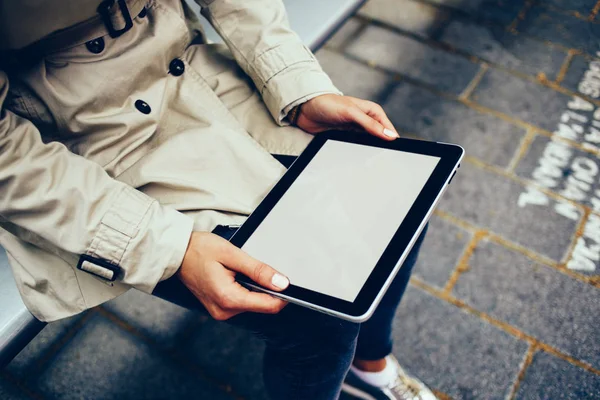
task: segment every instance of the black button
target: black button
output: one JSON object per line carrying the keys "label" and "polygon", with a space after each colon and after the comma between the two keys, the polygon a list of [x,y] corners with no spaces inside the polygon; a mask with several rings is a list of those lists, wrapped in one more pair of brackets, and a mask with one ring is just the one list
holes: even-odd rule
{"label": "black button", "polygon": [[100,38],[94,39],[85,43],[88,50],[92,53],[97,54],[101,53],[104,49],[105,48],[105,44],[104,40],[101,36]]}
{"label": "black button", "polygon": [[145,102],[141,100],[137,100],[135,103],[135,108],[136,106],[137,110],[144,114],[150,114],[151,110],[151,107]]}
{"label": "black button", "polygon": [[144,7],[138,15],[139,18],[145,18],[147,14],[147,9]]}
{"label": "black button", "polygon": [[177,76],[179,76],[183,74],[185,69],[185,66],[182,60],[175,58],[170,63],[169,67],[169,71],[172,75]]}

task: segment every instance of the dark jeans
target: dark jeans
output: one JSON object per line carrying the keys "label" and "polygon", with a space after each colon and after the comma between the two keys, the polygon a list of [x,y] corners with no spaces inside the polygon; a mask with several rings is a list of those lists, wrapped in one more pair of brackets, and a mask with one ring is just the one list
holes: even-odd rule
{"label": "dark jeans", "polygon": [[[406,288],[426,230],[421,235],[374,314],[367,322],[360,324],[349,322],[292,304],[284,308],[279,314],[273,315],[250,313],[245,313],[234,317],[226,322],[251,331],[266,341],[263,372],[266,387],[272,399],[332,400],[338,397],[342,382],[354,357],[365,360],[377,360],[390,354],[392,349],[392,322],[398,305]],[[207,313],[202,305],[177,278],[174,277],[159,284],[153,294],[181,306]],[[234,233],[234,229],[224,229],[220,227],[215,233],[228,239]]]}

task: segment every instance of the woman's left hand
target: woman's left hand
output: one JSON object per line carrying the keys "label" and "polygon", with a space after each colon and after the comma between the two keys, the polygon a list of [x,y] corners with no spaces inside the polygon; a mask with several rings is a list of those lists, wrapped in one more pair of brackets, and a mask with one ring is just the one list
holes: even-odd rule
{"label": "woman's left hand", "polygon": [[395,140],[399,136],[382,107],[376,103],[348,96],[343,96],[332,94],[326,94],[314,98],[303,104],[297,119],[297,126],[306,131],[313,134],[324,131],[334,129],[364,130],[373,135],[388,140]]}

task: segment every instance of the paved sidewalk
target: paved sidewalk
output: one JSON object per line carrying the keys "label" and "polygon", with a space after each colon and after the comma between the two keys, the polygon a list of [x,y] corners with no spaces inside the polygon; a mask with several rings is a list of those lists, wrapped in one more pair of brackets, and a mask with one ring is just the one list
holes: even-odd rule
{"label": "paved sidewalk", "polygon": [[[596,0],[372,0],[317,54],[325,68],[345,93],[381,102],[397,127],[407,136],[458,143],[466,147],[467,157],[432,221],[414,277],[396,318],[396,354],[403,364],[430,385],[444,399],[600,399],[600,179],[600,3]],[[49,325],[0,375],[0,399],[102,399],[140,398],[266,399],[261,381],[261,343],[246,333],[137,292],[131,292],[110,303],[71,319]]]}

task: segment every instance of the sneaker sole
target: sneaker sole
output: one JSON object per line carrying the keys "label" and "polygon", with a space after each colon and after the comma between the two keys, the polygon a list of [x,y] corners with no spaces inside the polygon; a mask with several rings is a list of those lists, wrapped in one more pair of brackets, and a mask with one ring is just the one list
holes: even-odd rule
{"label": "sneaker sole", "polygon": [[343,382],[342,387],[342,391],[346,393],[362,400],[377,400],[376,398],[365,392],[361,390],[349,385]]}

